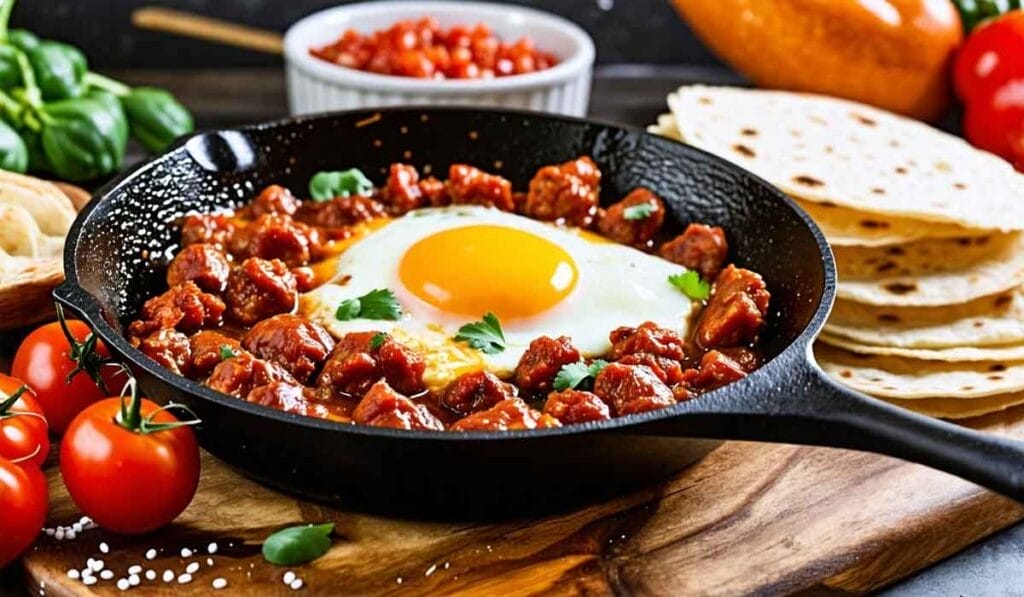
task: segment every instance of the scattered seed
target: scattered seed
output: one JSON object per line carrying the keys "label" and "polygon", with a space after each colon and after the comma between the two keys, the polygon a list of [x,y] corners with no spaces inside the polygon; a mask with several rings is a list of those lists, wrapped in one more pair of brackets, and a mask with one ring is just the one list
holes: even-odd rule
{"label": "scattered seed", "polygon": [[80,578],[80,574],[78,570],[76,569],[69,569],[67,572],[67,576],[71,579],[76,580]]}
{"label": "scattered seed", "polygon": [[[107,543],[102,541],[99,545],[99,549],[101,553],[105,554],[109,553],[110,549]],[[81,527],[80,523],[76,523],[76,526]]]}
{"label": "scattered seed", "polygon": [[182,558],[188,558],[192,556],[193,554],[192,550],[188,548],[182,548],[180,554]]}
{"label": "scattered seed", "polygon": [[133,586],[137,586],[141,583],[141,579],[138,574],[133,574],[129,576],[128,580],[130,585]]}
{"label": "scattered seed", "polygon": [[210,555],[215,554],[218,550],[218,546],[216,542],[212,542],[208,545],[207,550]]}
{"label": "scattered seed", "polygon": [[112,570],[106,569],[102,571],[101,570],[100,575],[99,575],[101,579],[106,580],[110,580],[114,577],[114,573]]}
{"label": "scattered seed", "polygon": [[124,591],[128,590],[131,587],[127,578],[122,578],[118,579],[116,585],[119,590]]}
{"label": "scattered seed", "polygon": [[83,568],[80,572],[80,574],[83,579],[86,577],[90,577],[94,575],[92,569],[87,567],[88,568]]}
{"label": "scattered seed", "polygon": [[168,583],[174,580],[176,574],[171,570],[169,569],[164,571],[162,578],[163,582]]}
{"label": "scattered seed", "polygon": [[152,560],[156,558],[157,556],[157,550],[153,548],[150,548],[145,554],[145,558],[148,560]]}
{"label": "scattered seed", "polygon": [[214,560],[211,558],[207,558],[206,562],[208,566],[211,566],[211,568],[214,564]]}
{"label": "scattered seed", "polygon": [[291,582],[288,586],[293,590],[298,590],[302,588],[304,583],[301,578],[297,578]]}
{"label": "scattered seed", "polygon": [[145,571],[145,578],[150,581],[154,580],[157,578],[157,574],[155,570],[150,569]]}
{"label": "scattered seed", "polygon": [[128,568],[128,574],[131,575],[136,575],[141,573],[143,569],[142,566],[138,565],[134,565]]}
{"label": "scattered seed", "polygon": [[191,562],[186,568],[186,573],[191,574],[193,574],[199,570],[200,566],[200,564],[196,562]]}
{"label": "scattered seed", "polygon": [[180,584],[186,584],[192,581],[192,574],[184,573],[178,576],[177,581]]}
{"label": "scattered seed", "polygon": [[87,585],[85,586],[90,586],[96,584],[98,581],[96,577],[92,576],[89,576],[82,579],[83,584]]}
{"label": "scattered seed", "polygon": [[296,579],[296,575],[293,571],[289,570],[284,573],[282,580],[284,584],[289,585]]}
{"label": "scattered seed", "polygon": [[217,578],[212,581],[212,587],[218,590],[222,589],[226,587],[228,583],[225,578]]}

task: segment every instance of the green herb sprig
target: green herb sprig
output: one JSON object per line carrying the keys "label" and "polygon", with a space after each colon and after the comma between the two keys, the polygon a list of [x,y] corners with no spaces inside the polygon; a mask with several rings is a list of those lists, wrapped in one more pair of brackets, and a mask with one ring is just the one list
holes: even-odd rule
{"label": "green herb sprig", "polygon": [[608,365],[607,361],[598,359],[588,364],[584,361],[563,365],[554,378],[553,388],[558,391],[562,391],[570,389],[588,390],[592,389],[594,380],[604,367]]}
{"label": "green herb sprig", "polygon": [[673,274],[668,277],[668,282],[684,293],[687,296],[693,300],[703,301],[709,299],[711,292],[711,284],[700,276],[698,272],[691,270],[687,270],[678,274]]}
{"label": "green herb sprig", "polygon": [[506,347],[506,341],[498,318],[493,313],[489,312],[483,316],[481,321],[469,323],[461,326],[453,340],[466,342],[469,346],[486,354],[496,354],[504,351]]}
{"label": "green herb sprig", "polygon": [[336,320],[345,321],[356,319],[387,320],[394,321],[400,319],[402,315],[401,306],[393,292],[388,289],[375,289],[359,297],[344,300],[337,309],[335,314]]}

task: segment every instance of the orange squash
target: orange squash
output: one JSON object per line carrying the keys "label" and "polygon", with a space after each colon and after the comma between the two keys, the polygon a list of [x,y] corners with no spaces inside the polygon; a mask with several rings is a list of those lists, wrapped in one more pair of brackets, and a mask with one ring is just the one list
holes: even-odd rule
{"label": "orange squash", "polygon": [[950,103],[949,69],[952,55],[964,36],[958,14],[950,0],[671,0],[696,34],[723,60],[760,87],[820,93],[859,101],[930,122],[943,116]]}

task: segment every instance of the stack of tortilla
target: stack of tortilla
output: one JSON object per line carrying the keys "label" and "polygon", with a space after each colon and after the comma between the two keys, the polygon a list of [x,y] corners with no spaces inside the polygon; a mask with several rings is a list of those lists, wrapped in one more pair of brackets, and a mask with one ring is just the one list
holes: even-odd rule
{"label": "stack of tortilla", "polygon": [[814,351],[824,371],[848,386],[926,414],[950,418],[976,416],[1024,403],[1024,210],[1024,178],[1002,160],[928,126],[868,106],[826,97],[777,92],[695,86],[682,88],[668,97],[671,114],[663,115],[650,131],[684,141],[727,159],[765,178],[795,199],[817,223],[833,246],[839,272],[838,303]]}

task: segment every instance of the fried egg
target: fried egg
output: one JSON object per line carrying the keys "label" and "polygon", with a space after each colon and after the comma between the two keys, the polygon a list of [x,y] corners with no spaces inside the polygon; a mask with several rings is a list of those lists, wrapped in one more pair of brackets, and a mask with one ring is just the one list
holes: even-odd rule
{"label": "fried egg", "polygon": [[[384,331],[422,354],[427,364],[424,380],[432,388],[440,388],[462,373],[484,369],[503,377],[511,374],[531,341],[540,336],[568,336],[585,356],[599,356],[610,350],[609,331],[621,326],[635,326],[648,320],[685,335],[693,302],[666,280],[683,270],[680,266],[586,231],[560,227],[491,208],[471,206],[420,209],[370,228],[338,257],[335,278],[303,297],[304,314],[339,337],[355,331]],[[339,304],[378,289],[391,289],[401,306],[402,314],[397,321],[361,319],[338,320],[335,315]],[[489,311],[500,320],[506,343],[504,351],[489,355],[453,339],[463,325],[480,320]]]}

